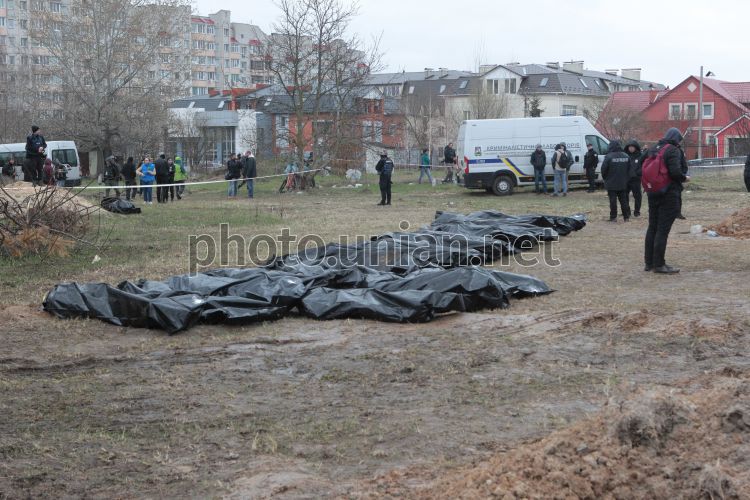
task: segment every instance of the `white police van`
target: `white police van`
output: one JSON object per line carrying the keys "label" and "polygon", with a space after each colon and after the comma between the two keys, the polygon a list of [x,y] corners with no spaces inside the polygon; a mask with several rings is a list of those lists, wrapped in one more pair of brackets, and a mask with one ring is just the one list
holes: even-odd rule
{"label": "white police van", "polygon": [[[484,189],[497,195],[510,195],[516,186],[534,186],[534,169],[530,162],[531,153],[535,150],[537,144],[541,144],[547,156],[545,175],[548,184],[554,180],[551,159],[556,145],[564,141],[575,161],[568,173],[568,183],[574,184],[587,182],[583,166],[583,157],[587,149],[585,144],[590,143],[598,154],[600,166],[608,147],[608,142],[585,117],[578,116],[473,120],[465,120],[460,127],[457,141],[457,154],[465,173],[464,186],[470,189]],[[599,166],[597,166],[597,179],[599,179]]]}
{"label": "white police van", "polygon": [[[65,186],[77,186],[81,184],[80,161],[76,146],[73,141],[47,141],[47,146],[46,153],[48,158],[68,166],[67,175],[65,182]],[[0,144],[0,165],[5,165],[12,155],[15,159],[16,164],[15,173],[16,180],[22,181],[24,177],[23,172],[23,165],[25,158],[25,149],[26,143],[15,143],[13,144]]]}

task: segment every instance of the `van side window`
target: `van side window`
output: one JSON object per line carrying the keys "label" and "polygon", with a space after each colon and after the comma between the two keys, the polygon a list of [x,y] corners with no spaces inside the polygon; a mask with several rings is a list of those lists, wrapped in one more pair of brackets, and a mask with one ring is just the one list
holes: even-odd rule
{"label": "van side window", "polygon": [[588,143],[592,144],[594,151],[599,155],[606,155],[608,150],[608,144],[602,139],[598,136],[592,135],[588,135],[585,137],[587,145]]}
{"label": "van side window", "polygon": [[52,159],[61,163],[65,163],[73,167],[77,167],[78,165],[77,158],[74,149],[66,149],[64,150],[52,150]]}

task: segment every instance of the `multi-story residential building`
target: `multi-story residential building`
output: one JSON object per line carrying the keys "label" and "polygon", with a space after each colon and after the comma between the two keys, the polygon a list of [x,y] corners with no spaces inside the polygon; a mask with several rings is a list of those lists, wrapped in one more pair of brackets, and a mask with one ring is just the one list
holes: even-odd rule
{"label": "multi-story residential building", "polygon": [[212,91],[219,91],[237,88],[253,88],[260,84],[267,84],[273,81],[264,49],[266,35],[259,27],[248,24],[231,22],[231,13],[227,10],[221,10],[206,17],[196,16],[191,17],[191,48],[192,63],[191,94],[195,96],[207,95]]}

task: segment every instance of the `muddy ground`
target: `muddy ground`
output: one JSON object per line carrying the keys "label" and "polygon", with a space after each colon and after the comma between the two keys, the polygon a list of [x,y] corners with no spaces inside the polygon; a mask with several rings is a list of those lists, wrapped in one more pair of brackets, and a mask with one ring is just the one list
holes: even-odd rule
{"label": "muddy ground", "polygon": [[[662,276],[642,272],[641,254],[646,221],[607,223],[605,195],[576,192],[568,197],[563,213],[584,196],[591,223],[583,230],[563,239],[556,248],[562,266],[505,267],[542,278],[558,291],[549,296],[513,302],[508,310],[445,316],[429,324],[399,325],[357,320],[317,322],[296,318],[246,327],[201,326],[171,338],[159,332],[114,327],[95,321],[58,321],[37,310],[47,283],[13,292],[27,299],[4,305],[0,311],[0,498],[53,497],[123,498],[144,497],[317,498],[322,496],[399,495],[456,496],[455,489],[429,486],[444,476],[467,491],[473,487],[465,468],[529,446],[598,417],[610,401],[643,391],[696,388],[695,379],[708,386],[729,374],[750,370],[750,255],[747,241],[688,234],[691,224],[714,224],[750,202],[740,190],[721,193],[696,190],[685,207],[689,220],[676,223],[668,251],[668,262],[683,267],[679,276]],[[510,199],[555,212],[554,202],[519,193]],[[494,199],[461,193],[456,209],[466,210]],[[442,199],[419,214],[425,223],[434,208],[445,208]],[[356,208],[366,224],[369,205]],[[474,489],[475,498],[490,494],[489,490]],[[510,212],[507,199],[496,202]]]}

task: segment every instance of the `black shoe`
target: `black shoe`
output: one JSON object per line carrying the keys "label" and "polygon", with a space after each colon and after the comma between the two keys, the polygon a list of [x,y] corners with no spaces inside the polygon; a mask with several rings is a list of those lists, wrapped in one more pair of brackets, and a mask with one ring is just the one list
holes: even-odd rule
{"label": "black shoe", "polygon": [[644,268],[644,272],[651,272],[653,269],[653,267],[649,265],[645,265]]}
{"label": "black shoe", "polygon": [[641,213],[640,215],[640,212],[634,212],[633,216],[636,217],[640,217]]}
{"label": "black shoe", "polygon": [[624,222],[629,222],[630,219],[628,218],[624,218]]}
{"label": "black shoe", "polygon": [[679,214],[677,217],[677,219],[685,220],[686,218],[683,214]]}
{"label": "black shoe", "polygon": [[381,202],[376,205],[378,206],[384,206],[385,204],[382,200]]}
{"label": "black shoe", "polygon": [[609,221],[611,222],[615,222],[618,220],[615,218],[610,218]]}
{"label": "black shoe", "polygon": [[665,265],[658,267],[654,268],[653,271],[654,273],[663,274],[675,274],[680,272],[680,269],[669,266],[665,264]]}
{"label": "black shoe", "polygon": [[387,206],[391,205],[391,202],[388,202],[384,205],[389,205]]}

